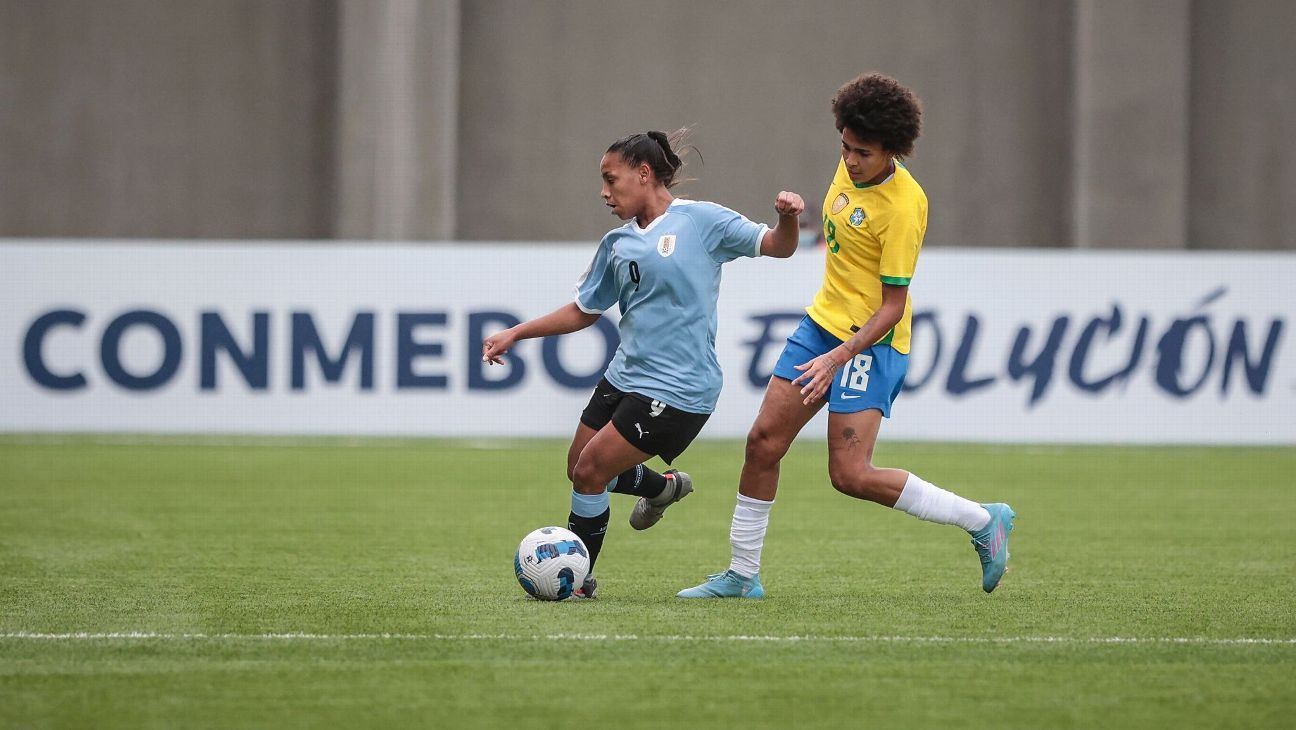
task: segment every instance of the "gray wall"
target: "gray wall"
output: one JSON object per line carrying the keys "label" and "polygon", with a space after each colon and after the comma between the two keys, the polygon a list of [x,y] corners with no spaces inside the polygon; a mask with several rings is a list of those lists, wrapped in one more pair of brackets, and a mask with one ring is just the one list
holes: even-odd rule
{"label": "gray wall", "polygon": [[166,0],[5,0],[0,3],[0,236],[311,237],[331,234],[333,105],[336,19],[330,3],[237,1],[173,2]]}
{"label": "gray wall", "polygon": [[1189,245],[1194,248],[1296,249],[1296,84],[1296,52],[1293,48],[1293,30],[1296,26],[1296,3],[1197,1],[1194,5],[1191,76],[1193,93],[1190,108],[1191,129]]}
{"label": "gray wall", "polygon": [[926,126],[910,165],[933,203],[928,243],[1002,246],[1296,249],[1296,229],[1285,212],[1296,191],[1296,56],[1287,47],[1296,4],[1253,0],[1052,0],[774,2],[459,0],[0,0],[0,236],[118,236],[508,240],[590,240],[616,223],[598,201],[597,159],[610,141],[632,131],[690,125],[706,163],[694,159],[683,195],[712,199],[767,221],[778,189],[796,189],[818,206],[837,157],[829,100],[837,86],[863,70],[882,70],[911,85],[925,101]]}
{"label": "gray wall", "polygon": [[799,191],[818,206],[835,168],[840,143],[829,108],[836,88],[866,68],[884,70],[913,85],[926,104],[927,127],[910,166],[933,200],[929,240],[1004,245],[1063,245],[1068,236],[1066,159],[1068,154],[1069,7],[1029,2],[966,3],[811,3],[792,9],[785,1],[707,2],[664,0],[647,13],[642,4],[544,3],[514,1],[464,4],[458,233],[469,240],[530,235],[539,239],[596,238],[615,222],[598,201],[598,159],[609,142],[632,131],[692,125],[705,162],[689,171],[698,181],[681,189],[691,196],[715,200],[755,217],[770,219],[774,197],[781,188]]}

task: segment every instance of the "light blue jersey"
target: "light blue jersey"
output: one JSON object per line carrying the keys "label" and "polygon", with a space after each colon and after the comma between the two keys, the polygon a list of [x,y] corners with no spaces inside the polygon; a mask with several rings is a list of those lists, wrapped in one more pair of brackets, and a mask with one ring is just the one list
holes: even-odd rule
{"label": "light blue jersey", "polygon": [[595,314],[619,303],[621,342],[604,376],[619,390],[641,394],[686,412],[713,413],[723,381],[714,346],[717,327],[717,304],[723,264],[741,256],[758,257],[766,227],[714,203],[675,199],[665,213],[641,229],[635,219],[605,235],[587,272],[577,282],[575,302],[583,312]]}

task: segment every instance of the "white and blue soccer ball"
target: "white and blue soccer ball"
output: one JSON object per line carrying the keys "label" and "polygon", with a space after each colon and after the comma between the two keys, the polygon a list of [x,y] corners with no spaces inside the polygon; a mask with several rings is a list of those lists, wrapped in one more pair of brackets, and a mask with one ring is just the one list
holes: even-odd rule
{"label": "white and blue soccer ball", "polygon": [[529,595],[537,599],[558,601],[566,599],[581,587],[590,569],[590,563],[587,548],[581,539],[574,533],[561,527],[552,526],[537,529],[522,539],[515,556],[515,571],[518,582]]}

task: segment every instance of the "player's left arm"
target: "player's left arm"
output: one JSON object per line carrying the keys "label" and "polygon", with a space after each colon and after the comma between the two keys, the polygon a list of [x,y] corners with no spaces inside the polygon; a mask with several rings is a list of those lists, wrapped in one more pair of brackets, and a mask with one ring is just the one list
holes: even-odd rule
{"label": "player's left arm", "polygon": [[801,393],[805,397],[804,404],[809,405],[822,397],[828,390],[840,367],[881,339],[898,324],[903,316],[907,300],[908,285],[897,285],[882,283],[882,304],[860,329],[847,341],[809,362],[795,367],[803,372],[794,379],[793,384],[802,385]]}
{"label": "player's left arm", "polygon": [[903,316],[907,300],[908,285],[897,285],[882,283],[882,304],[859,331],[838,348],[846,352],[842,364],[880,340],[893,328],[898,324]]}
{"label": "player's left arm", "polygon": [[760,245],[760,255],[782,258],[790,257],[796,251],[799,237],[799,216],[805,209],[804,201],[799,194],[787,191],[781,191],[776,198],[775,209],[778,215],[778,221],[775,227],[766,231]]}
{"label": "player's left arm", "polygon": [[796,368],[803,372],[792,382],[803,386],[801,391],[808,406],[820,398],[829,390],[838,369],[857,355],[875,344],[902,320],[907,302],[907,290],[914,273],[926,226],[926,212],[925,201],[920,202],[909,215],[890,216],[879,222],[879,234],[882,244],[879,272],[881,280],[882,302],[872,315],[849,340],[817,358]]}

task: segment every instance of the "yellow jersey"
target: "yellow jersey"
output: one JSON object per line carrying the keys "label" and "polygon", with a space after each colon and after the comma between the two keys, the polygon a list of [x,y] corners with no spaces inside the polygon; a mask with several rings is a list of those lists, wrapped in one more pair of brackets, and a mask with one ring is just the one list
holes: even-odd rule
{"label": "yellow jersey", "polygon": [[[823,204],[823,224],[827,248],[823,285],[806,311],[815,322],[841,340],[847,340],[872,317],[882,303],[882,284],[908,285],[913,277],[927,224],[928,205],[925,193],[906,168],[897,161],[894,174],[880,185],[856,184],[848,176],[844,162],[840,162]],[[907,295],[903,316],[895,327],[875,344],[888,344],[901,354],[909,354],[911,335],[912,303]]]}

